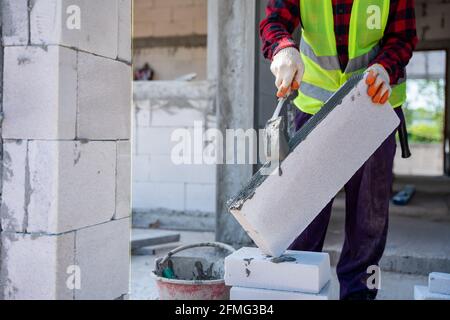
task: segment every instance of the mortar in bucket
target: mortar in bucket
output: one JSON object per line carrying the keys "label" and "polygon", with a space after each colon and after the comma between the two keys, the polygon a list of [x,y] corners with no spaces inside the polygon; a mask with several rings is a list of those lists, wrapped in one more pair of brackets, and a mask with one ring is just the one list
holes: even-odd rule
{"label": "mortar in bucket", "polygon": [[[228,300],[229,296],[230,288],[225,285],[224,276],[224,261],[225,257],[235,251],[233,247],[219,242],[208,242],[193,244],[179,247],[169,252],[165,257],[161,258],[156,261],[156,268],[152,275],[156,282],[160,300]],[[195,254],[180,256],[174,256],[179,252],[200,247],[204,248],[207,247],[215,249],[213,253],[203,252],[197,250]]]}

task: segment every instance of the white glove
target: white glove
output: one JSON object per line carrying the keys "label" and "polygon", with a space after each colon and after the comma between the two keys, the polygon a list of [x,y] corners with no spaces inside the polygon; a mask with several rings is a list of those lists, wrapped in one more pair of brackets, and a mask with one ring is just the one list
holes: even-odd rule
{"label": "white glove", "polygon": [[279,51],[274,57],[270,68],[272,72],[276,78],[275,84],[278,90],[277,95],[279,97],[285,97],[289,95],[292,90],[298,90],[304,73],[304,65],[299,52],[296,48],[292,47],[288,47]]}
{"label": "white glove", "polygon": [[390,78],[388,73],[382,65],[378,64],[375,64],[367,69],[365,77],[366,84],[368,85],[368,89],[367,94],[372,98],[372,102],[381,104],[385,104],[388,100],[391,94],[392,90],[390,83]]}

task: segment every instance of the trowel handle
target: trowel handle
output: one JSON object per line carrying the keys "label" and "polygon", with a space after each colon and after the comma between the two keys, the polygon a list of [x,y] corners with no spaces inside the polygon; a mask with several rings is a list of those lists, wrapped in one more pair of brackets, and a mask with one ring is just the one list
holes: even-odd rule
{"label": "trowel handle", "polygon": [[274,120],[278,118],[286,101],[287,101],[287,97],[283,97],[278,100],[278,104],[272,117],[271,120]]}

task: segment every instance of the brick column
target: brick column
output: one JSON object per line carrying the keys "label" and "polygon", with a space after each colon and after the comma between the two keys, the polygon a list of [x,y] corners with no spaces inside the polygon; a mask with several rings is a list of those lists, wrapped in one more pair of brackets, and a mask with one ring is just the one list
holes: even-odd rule
{"label": "brick column", "polygon": [[130,180],[131,66],[131,0],[97,0],[93,1],[73,0],[0,0],[3,20],[4,67],[3,88],[3,107],[4,117],[2,134],[4,151],[2,176],[0,298],[11,299],[109,299],[123,298],[128,292],[129,270]]}

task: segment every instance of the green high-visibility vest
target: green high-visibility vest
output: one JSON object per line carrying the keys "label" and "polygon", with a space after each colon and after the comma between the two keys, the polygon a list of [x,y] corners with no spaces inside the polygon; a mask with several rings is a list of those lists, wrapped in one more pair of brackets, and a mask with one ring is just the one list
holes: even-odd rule
{"label": "green high-visibility vest", "polygon": [[[297,107],[304,112],[311,114],[315,114],[331,96],[337,90],[353,75],[364,72],[372,60],[377,56],[386,27],[389,15],[390,0],[354,0],[350,19],[348,47],[349,61],[344,72],[341,68],[337,52],[332,3],[332,0],[300,0],[300,6],[302,29],[302,35],[300,47],[301,56],[305,66],[305,71],[298,96],[294,101]],[[393,107],[401,106],[406,99],[406,82],[403,78],[394,87],[389,101]]]}

